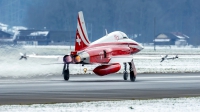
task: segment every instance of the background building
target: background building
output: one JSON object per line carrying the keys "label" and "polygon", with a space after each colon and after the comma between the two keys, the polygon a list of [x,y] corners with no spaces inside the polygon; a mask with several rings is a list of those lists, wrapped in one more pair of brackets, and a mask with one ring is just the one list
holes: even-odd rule
{"label": "background building", "polygon": [[19,30],[19,34],[17,35],[15,40],[16,44],[21,45],[68,45],[71,43],[69,42],[74,42],[75,32],[69,31],[56,31],[40,30]]}
{"label": "background building", "polygon": [[179,32],[172,32],[168,33],[162,33],[158,34],[154,40],[153,40],[155,43],[155,45],[171,45],[184,46],[188,44],[188,39],[190,38],[186,35]]}
{"label": "background building", "polygon": [[48,45],[49,41],[50,43],[49,36],[49,31],[33,30],[19,30],[19,33],[16,37],[16,41],[15,39],[16,44],[21,45]]}
{"label": "background building", "polygon": [[8,44],[9,42],[9,44],[13,43],[13,35],[7,32],[5,32],[1,30],[0,31],[0,44]]}

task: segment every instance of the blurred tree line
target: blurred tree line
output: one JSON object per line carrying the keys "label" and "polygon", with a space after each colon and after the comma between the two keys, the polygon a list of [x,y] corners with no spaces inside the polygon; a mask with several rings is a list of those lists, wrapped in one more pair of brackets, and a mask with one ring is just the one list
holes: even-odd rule
{"label": "blurred tree line", "polygon": [[191,38],[190,41],[191,44],[200,44],[200,10],[199,3],[200,5],[200,0],[35,0],[33,1],[31,0],[27,12],[26,20],[24,21],[26,26],[30,28],[41,29],[45,28],[51,30],[76,30],[77,20],[77,15],[78,11],[83,11],[85,21],[88,27],[92,32],[89,38],[93,38],[92,41],[93,41],[105,35],[105,28],[110,32],[115,30],[119,30],[124,32],[134,39],[140,42],[153,42],[154,36],[154,19],[155,21],[155,26],[156,34],[164,32],[181,32],[187,35]]}

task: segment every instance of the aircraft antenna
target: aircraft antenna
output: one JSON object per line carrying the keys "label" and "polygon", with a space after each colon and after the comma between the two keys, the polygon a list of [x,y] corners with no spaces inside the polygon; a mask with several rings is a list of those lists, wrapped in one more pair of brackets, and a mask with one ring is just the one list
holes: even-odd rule
{"label": "aircraft antenna", "polygon": [[106,35],[107,36],[108,35],[107,30],[108,29],[105,29]]}

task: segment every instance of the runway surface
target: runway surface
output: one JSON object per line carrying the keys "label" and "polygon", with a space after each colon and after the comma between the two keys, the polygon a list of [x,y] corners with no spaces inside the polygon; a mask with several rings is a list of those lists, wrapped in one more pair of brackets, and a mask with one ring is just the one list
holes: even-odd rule
{"label": "runway surface", "polygon": [[137,77],[136,82],[124,81],[122,74],[115,74],[101,77],[94,75],[72,75],[69,81],[64,81],[62,76],[54,77],[27,79],[0,79],[0,104],[23,104],[46,103],[59,103],[74,102],[91,101],[114,100],[126,100],[139,99],[164,98],[181,97],[200,96],[200,73],[180,73],[178,74],[138,74]]}

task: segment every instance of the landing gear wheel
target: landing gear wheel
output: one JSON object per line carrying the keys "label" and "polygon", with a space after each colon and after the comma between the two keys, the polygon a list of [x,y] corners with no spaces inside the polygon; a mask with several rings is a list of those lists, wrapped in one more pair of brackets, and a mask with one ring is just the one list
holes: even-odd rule
{"label": "landing gear wheel", "polygon": [[129,61],[129,65],[130,69],[129,67],[130,73],[130,81],[134,82],[136,79],[136,72],[135,67],[133,61],[133,59],[130,63]]}
{"label": "landing gear wheel", "polygon": [[124,71],[123,76],[124,80],[127,80],[128,79],[128,75],[127,71]]}
{"label": "landing gear wheel", "polygon": [[64,80],[68,81],[69,79],[69,70],[67,69],[66,71],[65,69],[63,75],[64,79]]}
{"label": "landing gear wheel", "polygon": [[130,74],[130,79],[133,83],[136,79],[136,76],[135,76],[133,71],[131,71]]}
{"label": "landing gear wheel", "polygon": [[123,75],[123,79],[126,80],[128,79],[128,74],[126,70],[127,68],[127,63],[124,63],[124,70]]}

